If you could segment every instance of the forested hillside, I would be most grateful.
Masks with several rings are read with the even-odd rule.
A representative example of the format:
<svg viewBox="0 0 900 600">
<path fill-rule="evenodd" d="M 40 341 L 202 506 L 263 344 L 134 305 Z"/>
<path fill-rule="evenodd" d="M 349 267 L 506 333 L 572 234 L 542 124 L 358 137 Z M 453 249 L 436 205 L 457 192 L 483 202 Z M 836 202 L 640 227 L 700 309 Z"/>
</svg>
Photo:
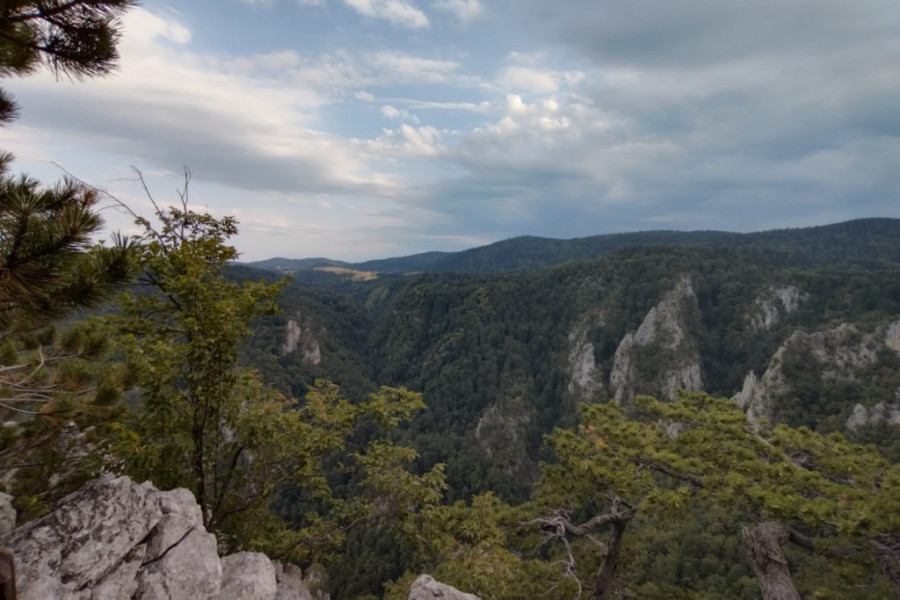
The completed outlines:
<svg viewBox="0 0 900 600">
<path fill-rule="evenodd" d="M 382 274 L 372 282 L 314 271 L 288 285 L 281 300 L 283 313 L 260 323 L 245 353 L 265 379 L 298 396 L 317 377 L 329 378 L 358 395 L 380 384 L 402 385 L 423 393 L 427 406 L 402 436 L 417 448 L 421 467 L 445 462 L 450 502 L 489 491 L 512 503 L 530 498 L 539 474 L 538 461 L 554 459 L 543 439 L 555 427 L 576 425 L 579 405 L 616 399 L 627 413 L 635 411 L 635 399 L 646 393 L 672 402 L 681 388 L 734 398 L 754 423 L 810 427 L 823 433 L 841 432 L 858 441 L 875 443 L 892 460 L 899 458 L 900 374 L 900 258 L 896 220 L 868 220 L 805 230 L 762 233 L 751 237 L 704 233 L 687 245 L 650 244 L 607 252 L 600 257 L 507 274 L 424 273 L 405 275 Z M 549 243 L 522 238 L 500 244 L 512 252 L 497 266 L 557 262 L 546 250 Z M 513 249 L 533 243 L 542 250 L 520 256 Z M 731 575 L 731 585 L 747 575 Z M 493 270 L 486 262 L 478 269 Z"/>
<path fill-rule="evenodd" d="M 570 261 L 597 258 L 608 253 L 631 248 L 672 245 L 717 248 L 773 250 L 779 252 L 784 263 L 797 266 L 836 265 L 872 268 L 895 264 L 900 248 L 900 219 L 872 218 L 816 227 L 776 230 L 743 234 L 718 231 L 652 231 L 602 235 L 565 240 L 525 236 L 513 238 L 485 246 L 454 253 L 430 252 L 408 256 L 352 263 L 322 258 L 295 259 L 275 258 L 248 264 L 255 268 L 298 274 L 302 279 L 309 275 L 308 271 L 325 266 L 336 266 L 363 271 L 377 271 L 382 273 L 445 272 L 451 273 L 492 274 L 529 271 Z"/>
</svg>

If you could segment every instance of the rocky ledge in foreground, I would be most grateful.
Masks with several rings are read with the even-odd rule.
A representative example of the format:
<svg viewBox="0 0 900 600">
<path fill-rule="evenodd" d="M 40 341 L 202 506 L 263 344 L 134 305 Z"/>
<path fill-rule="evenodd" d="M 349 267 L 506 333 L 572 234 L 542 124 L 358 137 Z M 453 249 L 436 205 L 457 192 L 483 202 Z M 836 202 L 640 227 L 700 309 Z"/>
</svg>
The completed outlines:
<svg viewBox="0 0 900 600">
<path fill-rule="evenodd" d="M 292 565 L 281 566 L 262 554 L 243 552 L 220 558 L 217 554 L 215 537 L 204 529 L 200 508 L 189 490 L 159 491 L 149 483 L 136 484 L 126 477 L 98 479 L 61 501 L 54 512 L 41 519 L 14 529 L 0 543 L 12 550 L 15 556 L 18 600 L 264 600 L 314 600 L 302 579 L 300 569 Z"/>
</svg>

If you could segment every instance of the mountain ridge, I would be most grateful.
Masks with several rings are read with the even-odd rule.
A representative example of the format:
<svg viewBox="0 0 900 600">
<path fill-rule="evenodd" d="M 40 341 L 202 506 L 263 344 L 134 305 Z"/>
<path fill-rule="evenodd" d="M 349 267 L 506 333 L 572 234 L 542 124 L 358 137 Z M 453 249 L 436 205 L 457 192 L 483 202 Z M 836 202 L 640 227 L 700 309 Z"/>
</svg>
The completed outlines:
<svg viewBox="0 0 900 600">
<path fill-rule="evenodd" d="M 340 261 L 322 257 L 297 259 L 277 257 L 243 264 L 250 267 L 284 273 L 296 273 L 328 266 L 390 274 L 408 274 L 422 272 L 492 274 L 524 272 L 572 261 L 593 259 L 619 250 L 650 246 L 680 246 L 726 248 L 752 248 L 786 252 L 800 266 L 826 265 L 852 260 L 852 266 L 860 268 L 875 268 L 900 261 L 900 245 L 900 218 L 872 217 L 810 227 L 776 229 L 746 233 L 711 230 L 684 231 L 666 230 L 652 230 L 563 239 L 524 235 L 456 252 L 433 251 L 404 256 L 355 262 Z M 861 243 L 867 244 L 879 257 L 867 260 Z M 860 231 L 865 231 L 866 239 L 860 239 Z"/>
</svg>

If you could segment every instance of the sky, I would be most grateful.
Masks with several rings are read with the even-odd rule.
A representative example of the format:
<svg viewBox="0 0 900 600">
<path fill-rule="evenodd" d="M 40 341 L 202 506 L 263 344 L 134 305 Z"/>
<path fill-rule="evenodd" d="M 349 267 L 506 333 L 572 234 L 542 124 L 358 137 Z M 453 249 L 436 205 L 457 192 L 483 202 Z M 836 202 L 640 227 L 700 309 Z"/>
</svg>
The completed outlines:
<svg viewBox="0 0 900 600">
<path fill-rule="evenodd" d="M 152 209 L 132 169 L 139 169 L 158 203 L 176 202 L 190 168 L 190 206 L 239 219 L 241 231 L 234 241 L 244 260 L 322 256 L 354 261 L 436 250 L 455 251 L 525 234 L 561 238 L 653 229 L 753 231 L 824 224 L 862 217 L 900 217 L 900 3 L 896 0 L 281 0 L 146 0 L 124 17 L 118 69 L 107 78 L 76 81 L 46 73 L 1 82 L 20 104 L 20 118 L 0 130 L 0 147 L 17 155 L 14 167 L 52 184 L 64 171 L 105 190 L 143 215 Z M 131 221 L 112 207 L 103 210 L 109 227 L 131 232 Z"/>
</svg>

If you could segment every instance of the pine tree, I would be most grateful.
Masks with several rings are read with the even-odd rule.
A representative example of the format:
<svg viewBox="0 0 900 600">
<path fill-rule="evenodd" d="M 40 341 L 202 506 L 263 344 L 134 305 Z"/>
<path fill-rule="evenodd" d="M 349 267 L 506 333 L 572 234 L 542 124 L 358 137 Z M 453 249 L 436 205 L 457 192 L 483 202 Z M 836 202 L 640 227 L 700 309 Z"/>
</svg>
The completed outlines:
<svg viewBox="0 0 900 600">
<path fill-rule="evenodd" d="M 60 482 L 55 492 L 66 493 L 68 480 L 74 485 L 87 472 L 97 468 L 86 448 L 93 443 L 90 437 L 101 434 L 100 426 L 114 416 L 122 372 L 103 362 L 109 351 L 105 333 L 94 325 L 86 322 L 60 329 L 60 321 L 79 309 L 96 307 L 134 275 L 133 245 L 126 239 L 119 239 L 111 246 L 91 243 L 104 224 L 97 212 L 98 192 L 69 179 L 52 188 L 45 188 L 29 177 L 9 175 L 10 155 L 0 156 L 0 421 L 7 423 L 0 436 L 0 473 L 17 473 L 14 488 L 22 503 L 34 502 L 34 507 L 23 506 L 26 516 L 42 510 L 51 495 L 50 478 Z M 90 436 L 83 433 L 93 427 Z"/>
<path fill-rule="evenodd" d="M 116 49 L 120 28 L 119 18 L 127 9 L 136 4 L 135 0 L 4 0 L 0 7 L 0 77 L 32 74 L 43 63 L 55 73 L 78 77 L 105 75 L 113 68 L 118 57 Z M 18 107 L 10 95 L 0 88 L 0 123 L 14 119 Z"/>
</svg>

